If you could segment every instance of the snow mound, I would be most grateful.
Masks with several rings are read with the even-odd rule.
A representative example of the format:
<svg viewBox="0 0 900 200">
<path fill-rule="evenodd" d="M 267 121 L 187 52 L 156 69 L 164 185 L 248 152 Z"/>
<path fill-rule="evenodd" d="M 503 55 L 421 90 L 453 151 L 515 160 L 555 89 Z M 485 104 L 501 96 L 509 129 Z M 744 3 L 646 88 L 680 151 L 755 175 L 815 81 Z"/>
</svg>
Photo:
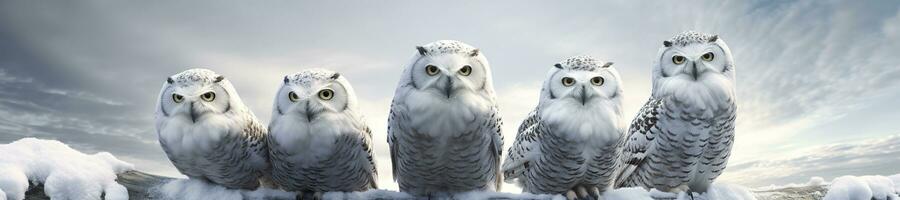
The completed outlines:
<svg viewBox="0 0 900 200">
<path fill-rule="evenodd" d="M 0 144 L 0 187 L 0 197 L 15 200 L 23 200 L 30 181 L 36 184 L 43 184 L 46 195 L 52 199 L 100 199 L 102 194 L 106 199 L 116 200 L 129 198 L 126 188 L 116 182 L 116 174 L 134 169 L 132 164 L 117 159 L 109 153 L 104 152 L 88 155 L 75 150 L 58 141 L 29 138 L 24 138 L 8 144 Z"/>
<path fill-rule="evenodd" d="M 294 199 L 297 195 L 291 192 L 287 192 L 280 190 L 260 187 L 260 188 L 252 191 L 248 190 L 228 189 L 222 186 L 197 180 L 185 179 L 178 179 L 163 184 L 153 189 L 153 196 L 162 199 L 206 199 L 229 200 L 254 199 Z"/>
<path fill-rule="evenodd" d="M 898 174 L 896 175 L 890 176 L 887 178 L 891 179 L 894 184 L 894 190 L 895 192 L 900 193 L 900 174 Z"/>
<path fill-rule="evenodd" d="M 897 186 L 893 183 L 900 175 L 895 175 L 890 177 L 880 176 L 843 176 L 834 179 L 829 189 L 823 200 L 896 200 L 900 199 L 897 194 L 898 193 Z"/>
</svg>

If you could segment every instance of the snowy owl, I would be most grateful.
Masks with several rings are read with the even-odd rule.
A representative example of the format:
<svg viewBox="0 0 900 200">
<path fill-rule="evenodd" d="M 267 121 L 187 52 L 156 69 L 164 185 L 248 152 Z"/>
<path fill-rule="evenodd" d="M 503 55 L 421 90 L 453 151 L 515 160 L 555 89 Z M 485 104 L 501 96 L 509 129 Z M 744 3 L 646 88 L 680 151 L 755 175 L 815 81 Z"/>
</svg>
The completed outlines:
<svg viewBox="0 0 900 200">
<path fill-rule="evenodd" d="M 160 144 L 175 167 L 183 174 L 190 178 L 222 185 L 231 189 L 256 189 L 260 184 L 260 180 L 267 180 L 269 168 L 267 146 L 265 142 L 266 128 L 260 124 L 248 107 L 244 105 L 231 83 L 221 75 L 206 69 L 191 69 L 169 77 L 165 82 L 160 93 L 155 119 Z"/>
<path fill-rule="evenodd" d="M 501 182 L 499 171 L 502 144 L 501 119 L 495 100 L 490 67 L 485 57 L 478 49 L 458 41 L 442 40 L 417 47 L 417 53 L 403 71 L 391 105 L 388 132 L 394 179 L 398 182 L 400 190 L 415 195 L 434 195 L 474 190 L 497 190 Z"/>
<path fill-rule="evenodd" d="M 321 194 L 330 191 L 362 191 L 376 187 L 377 174 L 374 162 L 371 131 L 358 110 L 356 94 L 347 79 L 336 72 L 320 69 L 312 69 L 285 76 L 284 81 L 277 93 L 274 101 L 272 121 L 269 126 L 270 133 L 267 138 L 272 166 L 272 180 L 284 190 Z"/>
<path fill-rule="evenodd" d="M 516 140 L 502 166 L 505 182 L 515 182 L 523 187 L 523 191 L 538 194 L 566 194 L 573 198 L 596 198 L 611 185 L 616 156 L 616 147 L 625 129 L 622 113 L 623 90 L 617 71 L 611 67 L 612 62 L 604 62 L 588 56 L 575 56 L 556 64 L 551 69 L 542 87 L 539 104 L 520 125 Z"/>
<path fill-rule="evenodd" d="M 736 115 L 735 76 L 735 67 L 731 52 L 723 40 L 717 36 L 689 31 L 677 35 L 669 40 L 663 42 L 652 70 L 652 87 L 651 96 L 633 120 L 626 137 L 620 145 L 621 154 L 615 183 L 617 187 L 628 187 L 637 186 L 669 192 L 705 192 L 713 180 L 720 175 L 726 166 L 734 138 L 734 125 Z"/>
</svg>

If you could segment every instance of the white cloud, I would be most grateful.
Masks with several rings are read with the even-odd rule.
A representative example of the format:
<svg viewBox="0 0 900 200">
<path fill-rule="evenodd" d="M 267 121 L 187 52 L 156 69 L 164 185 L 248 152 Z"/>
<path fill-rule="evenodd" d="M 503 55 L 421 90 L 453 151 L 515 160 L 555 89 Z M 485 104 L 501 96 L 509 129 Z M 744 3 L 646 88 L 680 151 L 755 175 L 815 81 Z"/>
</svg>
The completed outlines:
<svg viewBox="0 0 900 200">
<path fill-rule="evenodd" d="M 12 75 L 7 73 L 5 69 L 0 69 L 0 83 L 8 84 L 11 83 L 29 83 L 33 82 L 33 78 L 26 78 L 16 77 Z"/>
<path fill-rule="evenodd" d="M 829 179 L 843 175 L 863 175 L 876 174 L 887 175 L 900 173 L 900 158 L 900 139 L 900 135 L 894 135 L 882 138 L 824 145 L 794 151 L 784 152 L 774 155 L 769 155 L 750 161 L 737 163 L 728 167 L 720 179 L 749 186 L 761 186 L 771 184 L 783 184 L 799 182 L 809 176 L 819 176 Z"/>
</svg>

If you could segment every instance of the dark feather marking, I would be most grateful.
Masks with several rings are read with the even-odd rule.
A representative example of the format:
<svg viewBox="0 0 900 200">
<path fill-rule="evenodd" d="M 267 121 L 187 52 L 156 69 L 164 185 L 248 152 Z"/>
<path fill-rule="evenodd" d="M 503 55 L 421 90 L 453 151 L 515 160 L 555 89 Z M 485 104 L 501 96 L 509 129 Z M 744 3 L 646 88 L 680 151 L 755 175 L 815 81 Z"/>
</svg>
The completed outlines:
<svg viewBox="0 0 900 200">
<path fill-rule="evenodd" d="M 425 56 L 427 53 L 427 49 L 426 49 L 422 46 L 416 46 L 416 48 L 419 54 L 423 56 Z"/>
<path fill-rule="evenodd" d="M 476 48 L 477 49 L 473 49 L 470 53 L 469 56 L 474 57 L 479 55 L 480 51 L 480 50 Z"/>
</svg>

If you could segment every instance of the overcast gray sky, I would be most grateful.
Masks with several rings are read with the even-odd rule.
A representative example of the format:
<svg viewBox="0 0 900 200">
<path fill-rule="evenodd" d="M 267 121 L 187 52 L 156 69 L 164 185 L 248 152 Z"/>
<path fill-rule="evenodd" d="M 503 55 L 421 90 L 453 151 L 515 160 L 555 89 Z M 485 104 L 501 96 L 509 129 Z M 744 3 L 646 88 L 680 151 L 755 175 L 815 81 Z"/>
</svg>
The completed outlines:
<svg viewBox="0 0 900 200">
<path fill-rule="evenodd" d="M 755 186 L 806 181 L 809 176 L 822 176 L 827 179 L 846 174 L 900 174 L 900 150 L 900 138 L 897 124 L 900 114 L 900 24 L 900 1 L 877 1 L 532 1 L 464 1 L 442 2 L 398 1 L 251 2 L 243 1 L 0 1 L 0 144 L 26 137 L 57 139 L 86 152 L 107 151 L 135 164 L 139 170 L 172 176 L 178 175 L 159 147 L 153 124 L 153 112 L 160 86 L 166 77 L 192 67 L 207 67 L 229 78 L 247 104 L 265 124 L 269 121 L 273 96 L 283 75 L 315 66 L 342 72 L 354 86 L 361 101 L 360 106 L 374 129 L 381 185 L 394 190 L 385 138 L 388 106 L 403 66 L 415 52 L 414 46 L 442 39 L 460 40 L 482 49 L 493 67 L 495 85 L 504 120 L 507 148 L 515 137 L 514 128 L 537 103 L 540 84 L 551 64 L 573 55 L 585 54 L 613 61 L 624 79 L 627 117 L 632 117 L 649 95 L 650 65 L 662 41 L 682 31 L 691 30 L 717 34 L 729 44 L 735 56 L 739 107 L 736 143 L 729 168 L 719 181 Z"/>
</svg>

